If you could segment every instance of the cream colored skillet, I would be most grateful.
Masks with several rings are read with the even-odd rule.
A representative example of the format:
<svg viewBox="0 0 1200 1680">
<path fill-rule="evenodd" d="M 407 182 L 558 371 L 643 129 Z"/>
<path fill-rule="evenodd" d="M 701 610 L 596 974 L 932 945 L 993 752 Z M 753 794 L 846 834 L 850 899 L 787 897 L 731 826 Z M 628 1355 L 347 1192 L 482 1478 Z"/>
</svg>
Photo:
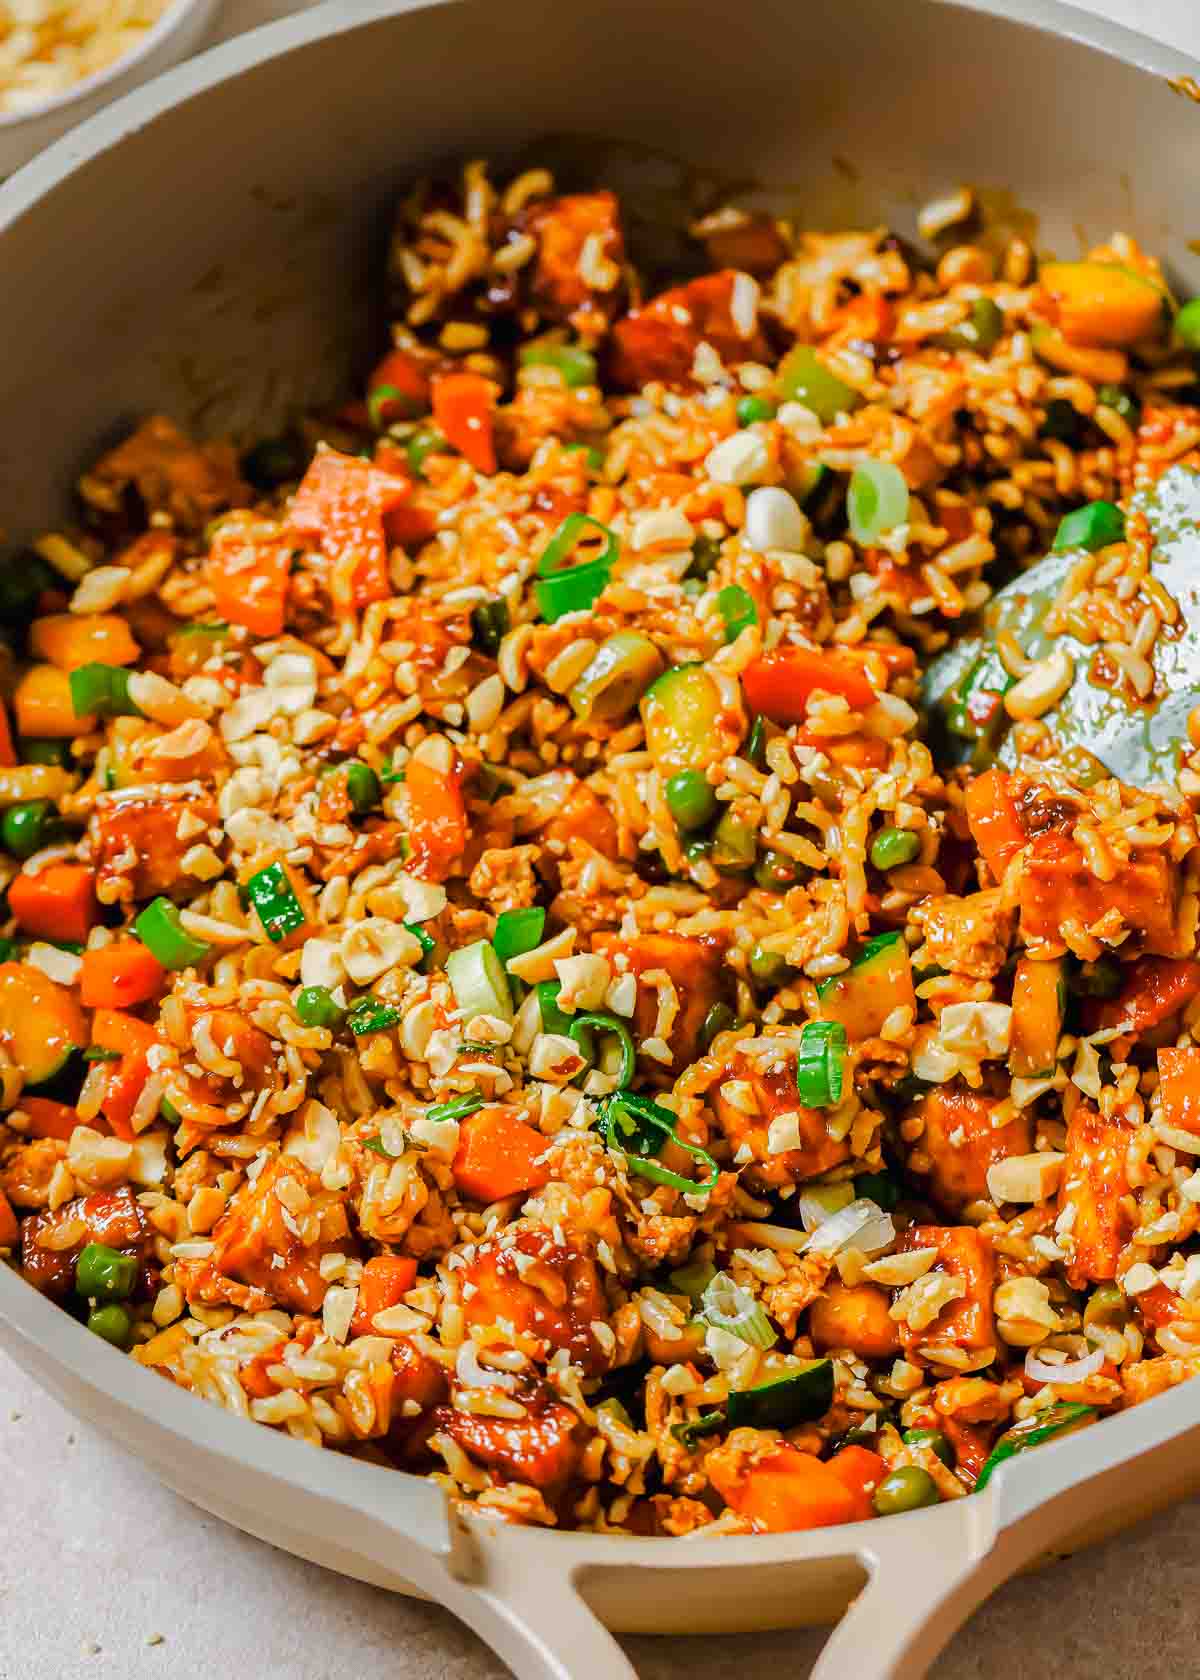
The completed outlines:
<svg viewBox="0 0 1200 1680">
<path fill-rule="evenodd" d="M 816 227 L 882 221 L 911 234 L 915 204 L 964 180 L 980 187 L 1025 230 L 1064 253 L 1119 226 L 1164 252 L 1186 291 L 1200 292 L 1200 265 L 1189 251 L 1200 108 L 1186 91 L 1200 65 L 1058 5 L 1016 0 L 952 8 L 925 0 L 622 0 L 512 0 L 424 6 L 344 0 L 238 39 L 120 102 L 0 188 L 0 319 L 7 325 L 0 420 L 0 511 L 15 537 L 53 521 L 76 470 L 124 419 L 156 407 L 211 432 L 271 420 L 344 386 L 377 346 L 376 290 L 389 204 L 399 183 L 441 156 L 545 157 L 544 134 L 613 137 L 574 151 L 593 176 L 628 188 L 665 221 L 699 176 L 663 160 L 680 154 L 721 180 L 779 183 L 778 203 Z M 718 1540 L 625 1540 L 496 1527 L 456 1518 L 433 1484 L 314 1450 L 207 1406 L 119 1356 L 0 1265 L 0 1343 L 52 1393 L 195 1503 L 282 1548 L 385 1587 L 430 1595 L 472 1625 L 525 1680 L 613 1680 L 633 1672 L 606 1630 L 676 1632 L 757 1629 L 835 1620 L 854 1601 L 820 1659 L 819 1680 L 915 1680 L 983 1596 L 1036 1557 L 1088 1541 L 1200 1486 L 1200 1386 L 1186 1385 L 1110 1421 L 1009 1462 L 983 1494 L 900 1518 L 811 1533 Z"/>
</svg>

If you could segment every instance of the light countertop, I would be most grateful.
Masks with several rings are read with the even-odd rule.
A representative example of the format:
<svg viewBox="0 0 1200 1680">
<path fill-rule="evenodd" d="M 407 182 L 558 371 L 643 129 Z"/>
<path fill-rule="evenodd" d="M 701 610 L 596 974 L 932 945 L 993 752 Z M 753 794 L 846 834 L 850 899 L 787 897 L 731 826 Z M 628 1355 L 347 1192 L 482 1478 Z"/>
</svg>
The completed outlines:
<svg viewBox="0 0 1200 1680">
<path fill-rule="evenodd" d="M 501 1680 L 507 1671 L 474 1637 L 443 1612 L 333 1575 L 262 1544 L 188 1505 L 51 1401 L 0 1355 L 0 1680 L 189 1680 L 248 1675 L 258 1680 Z M 1200 1545 L 1200 1501 L 1193 1501 L 1068 1562 L 1010 1584 L 974 1617 L 933 1671 L 933 1680 L 1037 1680 L 1049 1671 L 1100 1680 L 1172 1680 L 1196 1670 L 1192 1647 L 1196 1626 L 1194 1557 Z M 802 1680 L 823 1641 L 819 1631 L 687 1640 L 637 1638 L 626 1643 L 643 1680 L 664 1680 L 685 1671 L 696 1680 L 770 1680 L 782 1672 Z M 1195 0 L 1094 0 L 1089 7 L 1200 55 L 1200 11 Z M 283 0 L 226 0 L 218 32 L 225 36 L 300 8 Z"/>
</svg>

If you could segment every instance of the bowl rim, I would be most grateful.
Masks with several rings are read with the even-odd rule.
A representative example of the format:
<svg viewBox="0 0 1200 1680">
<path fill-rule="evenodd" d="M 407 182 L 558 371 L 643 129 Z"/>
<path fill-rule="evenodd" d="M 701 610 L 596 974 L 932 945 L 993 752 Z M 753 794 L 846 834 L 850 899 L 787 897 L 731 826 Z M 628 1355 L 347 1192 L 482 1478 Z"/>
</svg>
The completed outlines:
<svg viewBox="0 0 1200 1680">
<path fill-rule="evenodd" d="M 172 1384 L 150 1386 L 154 1374 L 110 1349 L 6 1266 L 0 1265 L 0 1339 L 31 1348 L 79 1384 L 183 1443 L 212 1452 L 226 1462 L 317 1496 L 378 1509 L 379 1471 L 338 1453 L 314 1454 L 310 1447 L 245 1420 Z M 321 4 L 237 35 L 127 92 L 49 147 L 0 185 L 0 237 L 72 174 L 166 112 L 277 57 L 391 18 L 460 0 L 326 0 Z M 774 1561 L 870 1555 L 874 1523 L 784 1534 L 692 1539 L 685 1549 L 664 1546 L 661 1540 L 586 1533 L 553 1534 L 514 1526 L 506 1535 L 506 1545 L 542 1551 L 548 1539 L 568 1558 L 666 1568 L 752 1565 Z M 947 10 L 981 15 L 1069 41 L 1171 82 L 1186 77 L 1200 80 L 1200 59 L 1059 0 L 930 0 Z M 1100 1432 L 1080 1432 L 1059 1444 L 1059 1464 L 1077 1466 L 1076 1482 L 1196 1427 L 1194 1404 L 1184 1384 L 1105 1420 Z M 1013 1486 L 1014 1464 L 999 1471 L 985 1497 L 989 1511 Z M 919 1517 L 947 1525 L 957 1501 Z"/>
<path fill-rule="evenodd" d="M 71 106 L 92 96 L 133 71 L 183 24 L 189 16 L 211 4 L 211 0 L 169 0 L 169 4 L 136 47 L 122 54 L 110 64 L 74 83 L 68 88 L 30 109 L 0 113 L 0 136 L 16 132 L 24 126 L 68 110 Z"/>
</svg>

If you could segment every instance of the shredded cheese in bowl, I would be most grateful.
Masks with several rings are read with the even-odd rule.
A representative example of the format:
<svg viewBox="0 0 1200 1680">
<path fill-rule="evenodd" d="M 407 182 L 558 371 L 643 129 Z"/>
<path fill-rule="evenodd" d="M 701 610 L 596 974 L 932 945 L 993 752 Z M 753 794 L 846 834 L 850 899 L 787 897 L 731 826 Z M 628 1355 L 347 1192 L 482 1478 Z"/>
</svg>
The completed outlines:
<svg viewBox="0 0 1200 1680">
<path fill-rule="evenodd" d="M 135 50 L 166 11 L 172 0 L 0 0 L 0 113 L 20 113 L 34 110 Z"/>
</svg>

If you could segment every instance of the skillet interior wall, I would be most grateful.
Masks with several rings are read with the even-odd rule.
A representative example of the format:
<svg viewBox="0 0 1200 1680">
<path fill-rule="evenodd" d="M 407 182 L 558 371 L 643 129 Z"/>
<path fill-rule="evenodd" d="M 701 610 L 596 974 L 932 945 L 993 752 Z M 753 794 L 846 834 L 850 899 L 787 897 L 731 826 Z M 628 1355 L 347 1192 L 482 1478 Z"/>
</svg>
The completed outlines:
<svg viewBox="0 0 1200 1680">
<path fill-rule="evenodd" d="M 384 313 L 379 283 L 388 209 L 399 184 L 440 156 L 517 156 L 538 133 L 613 137 L 706 164 L 719 177 L 773 184 L 776 205 L 818 227 L 884 221 L 911 235 L 920 202 L 963 181 L 1007 191 L 1038 212 L 1037 244 L 1067 254 L 1120 226 L 1166 255 L 1176 280 L 1200 290 L 1200 263 L 1186 244 L 1200 229 L 1188 223 L 1200 108 L 1156 78 L 1071 43 L 930 0 L 740 1 L 734 13 L 714 0 L 608 0 L 598 8 L 522 0 L 456 5 L 451 29 L 441 6 L 388 18 L 366 3 L 342 34 L 239 73 L 137 127 L 65 178 L 1 232 L 0 317 L 7 325 L 0 431 L 0 530 L 14 539 L 60 517 L 73 474 L 128 419 L 157 406 L 206 435 L 261 425 L 341 388 L 379 345 Z M 673 172 L 639 161 L 633 167 L 641 192 L 671 190 Z M 598 147 L 619 178 L 632 154 Z"/>
</svg>

